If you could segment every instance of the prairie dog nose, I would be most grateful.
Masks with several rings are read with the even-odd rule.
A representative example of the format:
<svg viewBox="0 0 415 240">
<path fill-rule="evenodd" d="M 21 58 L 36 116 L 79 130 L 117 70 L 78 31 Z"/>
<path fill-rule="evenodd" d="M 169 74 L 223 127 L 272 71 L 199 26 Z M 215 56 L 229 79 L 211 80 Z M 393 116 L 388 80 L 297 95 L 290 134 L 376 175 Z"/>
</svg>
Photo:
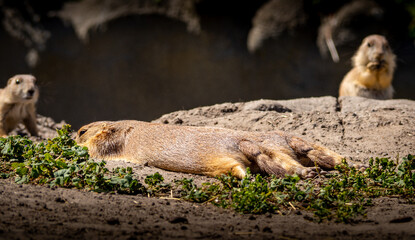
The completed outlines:
<svg viewBox="0 0 415 240">
<path fill-rule="evenodd" d="M 375 59 L 378 60 L 382 60 L 384 55 L 384 54 L 383 50 L 382 52 L 379 52 L 375 53 Z"/>
<path fill-rule="evenodd" d="M 35 89 L 31 88 L 33 89 L 29 89 L 27 92 L 29 96 L 33 96 L 35 92 Z"/>
</svg>

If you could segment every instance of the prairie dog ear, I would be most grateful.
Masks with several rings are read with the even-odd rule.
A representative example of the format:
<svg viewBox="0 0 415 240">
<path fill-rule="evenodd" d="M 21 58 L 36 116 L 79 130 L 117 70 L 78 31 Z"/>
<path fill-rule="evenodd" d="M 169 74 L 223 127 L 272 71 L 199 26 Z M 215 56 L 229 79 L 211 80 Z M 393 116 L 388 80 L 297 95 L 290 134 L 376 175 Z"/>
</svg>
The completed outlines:
<svg viewBox="0 0 415 240">
<path fill-rule="evenodd" d="M 107 124 L 108 123 L 102 122 L 96 122 L 84 126 L 79 129 L 75 138 L 75 141 L 79 143 L 82 143 L 87 141 L 90 139 L 95 137 L 101 133 Z"/>
<path fill-rule="evenodd" d="M 105 134 L 117 134 L 115 133 L 119 132 L 120 128 L 114 125 L 115 124 L 109 124 L 105 123 L 103 124 L 102 125 L 102 133 Z"/>
<path fill-rule="evenodd" d="M 133 128 L 134 127 L 127 125 L 129 124 L 123 124 L 119 122 L 102 122 L 101 126 L 102 132 L 104 132 L 110 134 L 116 134 L 129 133 Z"/>
<path fill-rule="evenodd" d="M 8 79 L 7 84 L 8 85 L 10 85 L 14 79 L 14 77 L 12 77 Z"/>
<path fill-rule="evenodd" d="M 124 140 L 125 136 L 126 136 L 132 131 L 133 127 L 130 127 L 120 126 L 116 124 L 109 124 L 104 126 L 103 125 L 103 129 L 101 133 L 103 135 L 114 137 L 121 138 Z"/>
</svg>

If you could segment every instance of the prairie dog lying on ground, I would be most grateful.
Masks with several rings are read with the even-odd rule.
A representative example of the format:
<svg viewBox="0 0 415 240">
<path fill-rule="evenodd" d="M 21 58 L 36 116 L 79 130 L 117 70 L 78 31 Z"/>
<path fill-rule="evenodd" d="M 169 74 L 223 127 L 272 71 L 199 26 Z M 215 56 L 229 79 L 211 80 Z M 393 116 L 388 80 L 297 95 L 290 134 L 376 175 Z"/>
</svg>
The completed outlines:
<svg viewBox="0 0 415 240">
<path fill-rule="evenodd" d="M 297 174 L 304 178 L 314 177 L 317 173 L 316 165 L 323 169 L 332 169 L 341 162 L 342 156 L 324 147 L 309 142 L 281 131 L 263 132 L 252 132 L 210 127 L 197 127 L 168 125 L 129 120 L 115 122 L 105 121 L 91 123 L 80 128 L 75 139 L 79 145 L 88 147 L 91 158 L 106 160 L 123 160 L 156 167 L 167 170 L 214 176 L 230 172 L 235 176 L 241 178 L 246 175 L 246 168 L 249 167 L 253 173 L 260 173 L 273 174 L 281 177 L 287 174 Z"/>
<path fill-rule="evenodd" d="M 37 136 L 38 132 L 36 124 L 36 109 L 35 105 L 39 96 L 39 91 L 36 85 L 36 78 L 31 75 L 16 75 L 9 79 L 6 87 L 0 90 L 0 136 L 4 137 L 20 123 L 23 122 L 25 126 L 32 136 Z"/>
<path fill-rule="evenodd" d="M 388 42 L 385 37 L 378 35 L 370 35 L 364 39 L 358 50 L 352 58 L 353 67 L 345 76 L 340 86 L 339 92 L 339 96 L 358 96 L 376 99 L 392 99 L 394 91 L 392 85 L 393 74 L 396 66 L 395 60 L 396 58 L 389 46 Z"/>
</svg>

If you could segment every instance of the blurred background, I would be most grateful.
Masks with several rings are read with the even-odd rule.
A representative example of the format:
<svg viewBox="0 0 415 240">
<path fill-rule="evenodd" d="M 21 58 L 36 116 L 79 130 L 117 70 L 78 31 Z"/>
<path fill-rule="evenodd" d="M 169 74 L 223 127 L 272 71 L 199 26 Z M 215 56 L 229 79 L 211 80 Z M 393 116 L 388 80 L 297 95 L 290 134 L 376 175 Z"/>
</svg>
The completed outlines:
<svg viewBox="0 0 415 240">
<path fill-rule="evenodd" d="M 0 29 L 0 75 L 1 87 L 5 86 L 8 78 L 19 73 L 30 73 L 38 77 L 41 93 L 37 113 L 51 117 L 57 121 L 64 120 L 77 128 L 84 124 L 98 120 L 136 119 L 149 121 L 169 112 L 225 102 L 246 101 L 260 99 L 285 99 L 338 95 L 338 87 L 343 77 L 351 68 L 351 58 L 365 36 L 372 34 L 385 35 L 397 57 L 397 67 L 393 84 L 396 91 L 395 98 L 415 99 L 415 0 L 354 0 L 257 0 L 253 1 L 233 0 L 96 0 L 61 1 L 54 0 L 34 1 L 0 0 L 0 16 L 2 23 Z"/>
</svg>

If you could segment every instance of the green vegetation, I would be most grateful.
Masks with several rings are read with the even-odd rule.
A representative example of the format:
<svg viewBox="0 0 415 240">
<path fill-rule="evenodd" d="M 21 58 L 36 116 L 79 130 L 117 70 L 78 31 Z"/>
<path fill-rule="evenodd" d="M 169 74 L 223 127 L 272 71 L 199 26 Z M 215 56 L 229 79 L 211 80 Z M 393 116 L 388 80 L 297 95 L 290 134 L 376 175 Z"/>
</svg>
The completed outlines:
<svg viewBox="0 0 415 240">
<path fill-rule="evenodd" d="M 238 179 L 229 175 L 223 175 L 217 178 L 217 181 L 204 183 L 199 187 L 190 179 L 177 180 L 173 183 L 164 183 L 164 178 L 158 173 L 147 176 L 144 181 L 146 187 L 136 179 L 131 168 L 116 168 L 111 171 L 106 168 L 104 161 L 96 162 L 90 160 L 87 149 L 79 146 L 70 138 L 69 125 L 58 131 L 58 137 L 39 143 L 34 143 L 26 138 L 17 136 L 5 138 L 0 138 L 0 178 L 14 178 L 16 183 L 47 184 L 51 186 L 82 189 L 99 192 L 112 192 L 160 197 L 174 194 L 181 199 L 198 203 L 210 203 L 220 207 L 227 208 L 243 213 L 261 214 L 266 212 L 284 214 L 292 210 L 303 210 L 313 212 L 315 221 L 331 220 L 348 223 L 357 217 L 365 215 L 374 198 L 382 196 L 391 196 L 405 199 L 410 203 L 415 203 L 415 156 L 409 155 L 399 162 L 385 158 L 370 159 L 368 168 L 363 171 L 359 171 L 347 165 L 346 161 L 336 168 L 336 172 L 316 179 L 308 180 L 302 180 L 297 176 L 286 176 L 285 178 L 265 177 L 248 173 L 244 179 Z"/>
<path fill-rule="evenodd" d="M 372 199 L 381 196 L 392 196 L 407 199 L 409 203 L 414 203 L 415 179 L 415 156 L 409 155 L 399 164 L 386 158 L 370 159 L 369 166 L 365 171 L 359 171 L 349 165 L 344 161 L 342 165 L 335 167 L 338 172 L 323 177 L 317 181 L 315 179 L 302 181 L 298 176 L 287 176 L 283 178 L 271 177 L 265 178 L 259 175 L 248 174 L 244 179 L 240 180 L 229 175 L 218 177 L 219 182 L 205 183 L 200 188 L 195 185 L 192 180 L 184 179 L 178 182 L 182 187 L 181 196 L 185 200 L 197 202 L 210 202 L 215 205 L 225 208 L 231 208 L 242 213 L 254 213 L 259 214 L 269 212 L 273 213 L 291 209 L 309 210 L 314 213 L 316 221 L 333 220 L 346 223 L 361 215 L 365 215 L 367 207 L 372 204 Z"/>
<path fill-rule="evenodd" d="M 1 159 L 0 166 L 0 177 L 5 178 L 14 176 L 16 183 L 48 184 L 54 186 L 83 189 L 99 192 L 141 193 L 146 190 L 137 180 L 132 177 L 132 169 L 117 168 L 110 172 L 105 166 L 106 162 L 95 162 L 89 159 L 88 150 L 77 145 L 75 141 L 70 138 L 69 130 L 69 126 L 67 125 L 58 131 L 58 137 L 37 144 L 28 139 L 18 136 L 13 136 L 6 138 L 0 138 Z"/>
<path fill-rule="evenodd" d="M 164 179 L 161 174 L 160 175 L 157 171 L 155 174 L 149 175 L 145 178 L 145 182 L 148 186 L 147 191 L 147 193 L 153 196 L 159 195 L 160 194 L 169 192 L 171 189 L 171 184 L 166 183 L 162 182 L 164 181 Z"/>
</svg>

